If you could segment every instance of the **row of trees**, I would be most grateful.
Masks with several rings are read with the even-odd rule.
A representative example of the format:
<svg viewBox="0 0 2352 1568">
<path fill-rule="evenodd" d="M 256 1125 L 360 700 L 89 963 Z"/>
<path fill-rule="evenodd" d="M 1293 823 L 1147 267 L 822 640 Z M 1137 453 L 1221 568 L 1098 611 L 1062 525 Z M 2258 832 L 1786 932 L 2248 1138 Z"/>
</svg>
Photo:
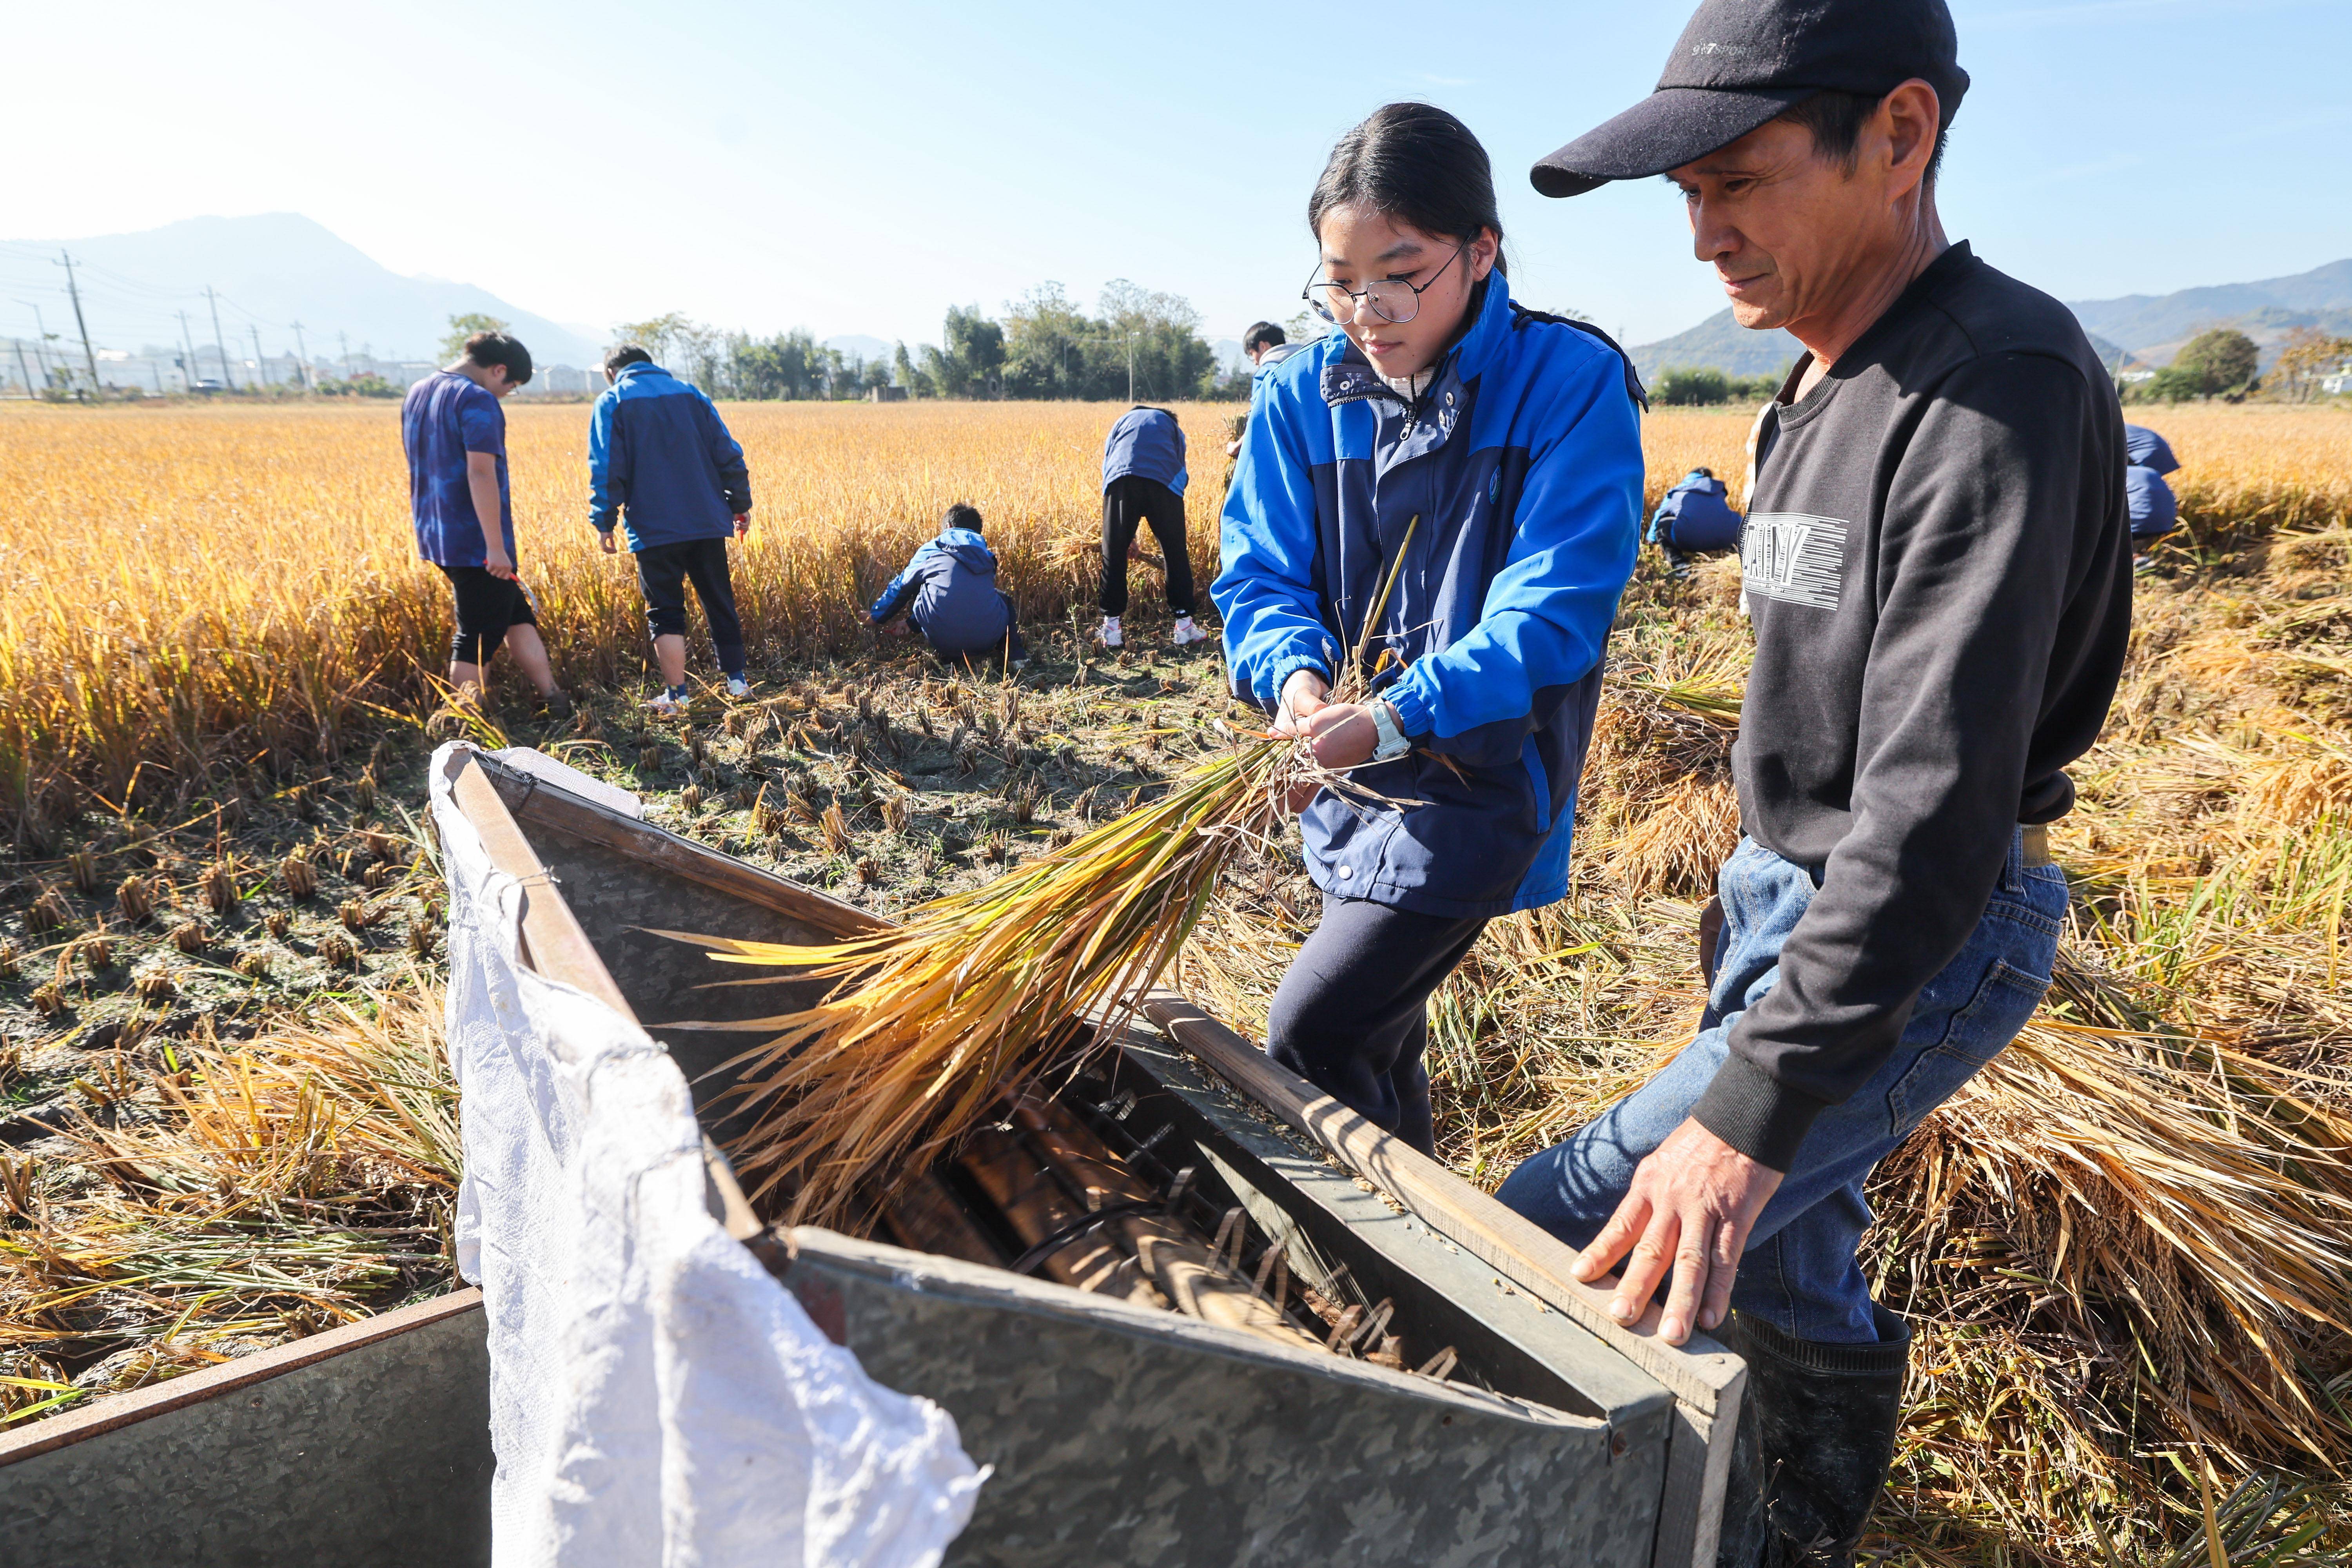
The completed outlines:
<svg viewBox="0 0 2352 1568">
<path fill-rule="evenodd" d="M 1192 307 L 1181 297 L 1116 280 L 1106 287 L 1089 315 L 1057 283 L 1046 282 L 1013 305 L 1000 321 L 973 305 L 950 308 L 942 323 L 941 342 L 866 358 L 824 346 L 803 328 L 765 338 L 709 326 L 677 312 L 616 327 L 617 340 L 639 343 L 674 373 L 689 377 L 716 397 L 788 400 L 861 398 L 877 387 L 897 387 L 914 397 L 1154 400 L 1246 395 L 1246 372 L 1222 374 Z"/>
<path fill-rule="evenodd" d="M 1200 331 L 1200 317 L 1185 299 L 1115 279 L 1104 289 L 1093 316 L 1081 310 L 1056 281 L 1045 283 L 1011 306 L 1001 322 L 973 306 L 950 308 L 942 323 L 942 345 L 896 346 L 891 355 L 866 358 L 824 346 L 803 328 L 763 339 L 698 323 L 678 311 L 615 328 L 619 341 L 642 343 L 659 362 L 718 396 L 768 400 L 860 399 L 877 387 L 898 387 L 917 397 L 1127 400 L 1246 396 L 1247 368 L 1223 374 Z M 2217 396 L 2234 402 L 2263 388 L 2257 345 L 2242 331 L 2217 328 L 2192 338 L 2164 370 L 2124 388 L 2128 401 L 2170 403 Z M 2299 327 L 2290 336 L 2268 379 L 2272 395 L 2300 403 L 2321 394 L 2323 379 L 2352 367 L 2352 339 Z M 1765 401 L 1776 393 L 1786 373 L 1738 376 L 1709 366 L 1664 370 L 1651 389 L 1654 403 L 1672 407 Z M 453 315 L 440 350 L 445 363 L 457 357 L 475 331 L 506 331 L 508 323 L 486 315 Z M 376 394 L 364 376 L 320 391 Z M 1294 337 L 1307 328 L 1303 315 L 1291 323 Z"/>
<path fill-rule="evenodd" d="M 1786 372 L 1736 377 L 1713 367 L 1665 369 L 1650 390 L 1653 404 L 1674 406 L 1704 406 L 1735 402 L 1762 402 L 1774 396 L 1786 377 Z"/>
<path fill-rule="evenodd" d="M 2352 337 L 2334 336 L 2307 327 L 2294 330 L 2267 375 L 2260 373 L 2260 347 L 2243 331 L 2224 328 L 2204 331 L 2185 343 L 2169 365 L 2122 388 L 2127 402 L 2168 404 L 2218 397 L 2236 403 L 2257 392 L 2285 401 L 2305 402 L 2324 395 L 2324 380 L 2352 369 Z M 1786 374 L 1735 377 L 1713 367 L 1669 369 L 1661 374 L 1651 389 L 1654 403 L 1664 405 L 1704 405 L 1761 401 L 1775 395 Z"/>
</svg>

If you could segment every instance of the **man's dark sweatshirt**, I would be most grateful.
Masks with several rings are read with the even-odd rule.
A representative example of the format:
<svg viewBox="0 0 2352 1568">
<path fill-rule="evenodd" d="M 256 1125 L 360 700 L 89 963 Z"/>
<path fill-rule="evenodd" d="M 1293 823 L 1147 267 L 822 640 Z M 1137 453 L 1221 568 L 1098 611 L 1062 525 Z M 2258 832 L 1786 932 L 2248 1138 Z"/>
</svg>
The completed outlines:
<svg viewBox="0 0 2352 1568">
<path fill-rule="evenodd" d="M 2063 768 L 2094 742 L 2116 686 L 2129 628 L 2131 576 L 2123 422 L 2114 390 L 2073 315 L 2058 302 L 1977 260 L 1963 242 L 1941 255 L 1800 401 L 1790 398 L 1811 360 L 1801 360 L 1759 429 L 1757 477 L 1741 540 L 1744 586 L 1758 644 L 1733 763 L 1746 832 L 1769 849 L 1817 871 L 1819 890 L 1782 948 L 1776 984 L 1734 1025 L 1727 1061 L 1693 1111 L 1702 1125 L 1763 1164 L 1786 1171 L 1814 1117 L 1858 1090 L 1893 1052 L 1925 984 L 1957 955 L 1986 910 L 2018 825 L 2054 821 L 2074 801 Z"/>
</svg>

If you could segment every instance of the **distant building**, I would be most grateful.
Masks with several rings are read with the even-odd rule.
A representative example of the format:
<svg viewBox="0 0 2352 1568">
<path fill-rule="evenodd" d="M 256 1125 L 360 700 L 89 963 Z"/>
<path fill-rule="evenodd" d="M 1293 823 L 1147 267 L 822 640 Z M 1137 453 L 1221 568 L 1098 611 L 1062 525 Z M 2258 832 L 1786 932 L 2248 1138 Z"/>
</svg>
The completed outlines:
<svg viewBox="0 0 2352 1568">
<path fill-rule="evenodd" d="M 562 364 L 551 364 L 536 367 L 532 380 L 516 395 L 522 396 L 574 396 L 602 393 L 606 385 L 600 369 L 583 369 Z"/>
<path fill-rule="evenodd" d="M 907 401 L 908 394 L 907 387 L 897 385 L 878 385 L 869 389 L 868 397 L 869 401 L 879 404 Z"/>
<path fill-rule="evenodd" d="M 2325 395 L 2337 395 L 2352 393 L 2352 363 L 2347 363 L 2334 374 L 2321 377 L 2320 387 Z"/>
<path fill-rule="evenodd" d="M 0 339 L 0 394 L 19 397 L 44 384 L 66 392 L 88 388 L 90 372 L 78 342 L 66 352 L 56 342 L 37 346 L 32 340 Z M 177 354 L 160 353 L 151 349 L 135 354 L 118 350 L 93 350 L 100 387 L 156 395 L 186 391 L 190 383 Z"/>
</svg>

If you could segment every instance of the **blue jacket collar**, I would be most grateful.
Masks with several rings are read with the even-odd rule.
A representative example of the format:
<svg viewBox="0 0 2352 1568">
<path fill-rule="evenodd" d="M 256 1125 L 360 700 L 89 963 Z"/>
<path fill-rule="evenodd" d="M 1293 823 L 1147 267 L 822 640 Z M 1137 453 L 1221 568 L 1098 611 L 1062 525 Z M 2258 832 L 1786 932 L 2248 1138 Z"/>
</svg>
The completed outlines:
<svg viewBox="0 0 2352 1568">
<path fill-rule="evenodd" d="M 1440 359 L 1431 391 L 1476 377 L 1496 356 L 1499 345 L 1511 330 L 1511 300 L 1507 279 L 1497 270 L 1486 279 L 1476 315 L 1466 333 Z M 1401 403 L 1404 400 L 1374 369 L 1352 340 L 1340 335 L 1343 350 L 1322 370 L 1322 392 L 1328 403 L 1334 405 L 1370 396 L 1386 396 Z"/>
<path fill-rule="evenodd" d="M 668 377 L 670 373 L 657 363 L 647 362 L 638 362 L 624 367 L 616 374 L 614 385 L 646 374 Z"/>
</svg>

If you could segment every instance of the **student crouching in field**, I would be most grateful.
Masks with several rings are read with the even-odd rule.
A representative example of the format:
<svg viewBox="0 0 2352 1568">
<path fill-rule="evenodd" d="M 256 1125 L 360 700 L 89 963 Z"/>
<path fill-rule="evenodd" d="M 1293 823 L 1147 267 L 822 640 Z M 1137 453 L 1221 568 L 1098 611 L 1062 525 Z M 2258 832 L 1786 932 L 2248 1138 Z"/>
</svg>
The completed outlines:
<svg viewBox="0 0 2352 1568">
<path fill-rule="evenodd" d="M 1409 102 L 1386 106 L 1340 141 L 1307 206 L 1321 257 L 1306 298 L 1340 329 L 1285 363 L 1260 384 L 1223 519 L 1223 569 L 1213 588 L 1235 687 L 1381 803 L 1317 792 L 1299 813 L 1307 868 L 1323 895 L 1323 916 L 1282 981 L 1268 1014 L 1268 1054 L 1416 1148 L 1434 1152 L 1425 1044 L 1427 999 L 1496 917 L 1565 896 L 1576 792 L 1600 698 L 1601 651 L 1636 556 L 1643 494 L 1638 383 L 1613 342 L 1584 325 L 1528 310 L 1510 298 L 1488 157 L 1468 129 L 1444 110 Z M 1328 700 L 1360 645 L 1373 689 L 1365 701 Z"/>
<path fill-rule="evenodd" d="M 596 402 L 591 423 L 592 519 L 605 553 L 615 552 L 614 529 L 621 521 L 635 561 L 663 687 L 646 704 L 664 718 L 681 714 L 687 702 L 685 584 L 689 579 L 704 611 L 730 697 L 750 695 L 744 641 L 732 590 L 727 541 L 748 536 L 751 502 L 745 456 L 702 391 L 670 375 L 642 348 L 629 344 L 609 352 L 603 366 L 610 386 Z"/>
<path fill-rule="evenodd" d="M 464 700 L 479 700 L 489 654 L 504 645 L 552 713 L 568 713 L 570 700 L 555 684 L 530 598 L 519 575 L 500 400 L 531 379 L 533 363 L 526 348 L 509 335 L 483 331 L 469 338 L 460 360 L 410 387 L 403 407 L 403 436 L 410 473 L 414 525 L 421 558 L 435 564 L 451 583 L 455 600 L 455 625 L 448 679 L 454 694 Z"/>
<path fill-rule="evenodd" d="M 1206 639 L 1208 634 L 1193 625 L 1194 586 L 1186 538 L 1183 495 L 1187 483 L 1185 436 L 1174 416 L 1162 408 L 1139 405 L 1119 418 L 1108 436 L 1104 455 L 1103 563 L 1098 602 L 1104 616 L 1097 639 L 1108 649 L 1124 646 L 1121 620 L 1129 600 L 1128 566 L 1135 549 L 1139 525 L 1147 522 L 1161 548 L 1168 605 L 1176 616 L 1171 639 L 1178 647 Z"/>
<path fill-rule="evenodd" d="M 957 503 L 944 514 L 940 534 L 918 549 L 904 570 L 888 584 L 868 611 L 870 623 L 878 629 L 888 628 L 903 609 L 937 655 L 952 661 L 1003 657 L 1017 668 L 1028 659 L 1011 598 L 996 586 L 997 561 L 982 537 L 982 515 L 969 504 Z"/>
<path fill-rule="evenodd" d="M 2126 460 L 2126 483 L 2130 533 L 2136 571 L 2148 571 L 2153 563 L 2148 552 L 2158 540 L 2178 527 L 2178 501 L 2165 477 L 2180 467 L 2163 436 L 2143 426 L 2125 426 Z"/>
</svg>

